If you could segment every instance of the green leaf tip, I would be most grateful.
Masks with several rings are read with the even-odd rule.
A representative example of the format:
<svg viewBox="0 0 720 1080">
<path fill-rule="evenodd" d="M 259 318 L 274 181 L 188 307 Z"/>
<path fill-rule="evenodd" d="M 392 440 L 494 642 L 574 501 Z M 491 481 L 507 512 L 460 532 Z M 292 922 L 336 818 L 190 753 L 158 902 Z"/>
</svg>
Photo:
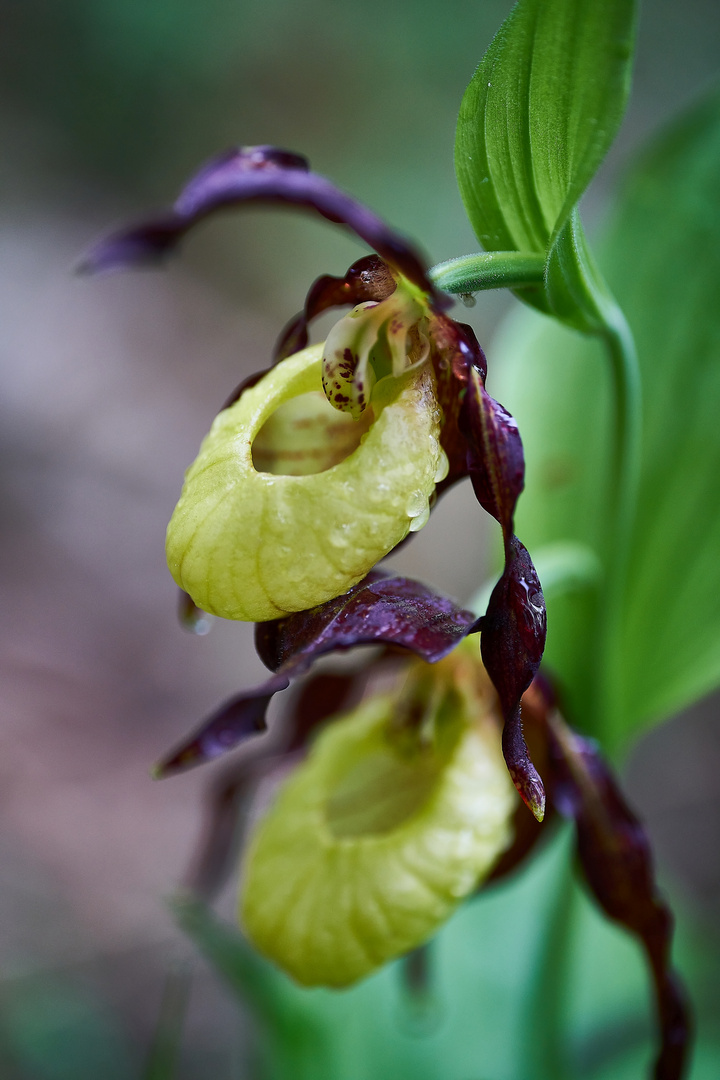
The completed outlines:
<svg viewBox="0 0 720 1080">
<path fill-rule="evenodd" d="M 321 345 L 303 350 L 277 365 L 217 417 L 185 479 L 184 489 L 167 530 L 166 554 L 174 579 L 204 611 L 230 619 L 264 621 L 313 607 L 348 590 L 408 534 L 428 520 L 430 498 L 443 471 L 444 455 L 440 446 L 440 410 L 434 394 L 434 378 L 429 365 L 378 381 L 372 396 L 372 417 L 357 423 L 322 401 Z M 319 456 L 321 470 L 293 476 L 286 460 L 290 441 L 282 425 L 292 425 L 295 436 L 306 422 L 328 435 L 323 444 L 308 449 Z M 342 427 L 340 442 L 349 452 L 343 460 L 333 462 L 338 443 L 338 426 Z M 259 471 L 253 452 L 256 439 L 264 467 L 278 471 Z M 281 406 L 296 410 L 283 421 Z M 264 425 L 274 420 L 274 433 Z"/>
<path fill-rule="evenodd" d="M 517 251 L 548 256 L 611 144 L 622 119 L 629 92 L 636 23 L 636 0 L 520 0 L 494 38 L 467 88 L 459 112 L 455 149 L 457 180 L 466 211 L 480 242 L 489 251 Z M 522 298 L 548 313 L 553 306 L 541 288 L 522 290 Z"/>
<path fill-rule="evenodd" d="M 423 685 L 417 689 L 417 700 L 425 702 L 426 713 L 419 730 L 402 729 L 403 697 L 375 697 L 330 724 L 279 793 L 267 815 L 261 820 L 246 852 L 240 908 L 241 923 L 253 944 L 302 984 L 342 987 L 356 982 L 390 960 L 425 942 L 487 875 L 510 842 L 516 797 L 502 757 L 498 721 L 489 711 L 487 691 L 461 690 L 469 649 L 464 646 L 435 666 L 419 665 Z M 474 648 L 472 671 L 482 671 Z"/>
</svg>

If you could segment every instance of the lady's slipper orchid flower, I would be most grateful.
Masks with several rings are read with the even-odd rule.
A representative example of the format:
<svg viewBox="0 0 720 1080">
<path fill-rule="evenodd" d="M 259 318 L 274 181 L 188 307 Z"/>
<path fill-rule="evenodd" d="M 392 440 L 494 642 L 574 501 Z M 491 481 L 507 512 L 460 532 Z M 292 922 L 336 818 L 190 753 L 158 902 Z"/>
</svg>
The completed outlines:
<svg viewBox="0 0 720 1080">
<path fill-rule="evenodd" d="M 544 830 L 519 804 L 512 813 L 511 788 L 503 774 L 499 750 L 500 709 L 472 640 L 472 615 L 414 582 L 377 576 L 324 610 L 258 626 L 259 653 L 275 670 L 306 671 L 314 656 L 355 643 L 393 640 L 416 655 L 394 692 L 368 696 L 348 714 L 338 716 L 326 704 L 363 680 L 374 664 L 352 675 L 316 675 L 289 710 L 280 747 L 256 745 L 256 754 L 235 766 L 217 787 L 208 828 L 189 884 L 206 899 L 221 885 L 234 854 L 233 834 L 237 808 L 283 753 L 282 778 L 275 799 L 260 817 L 245 847 L 240 918 L 254 943 L 301 983 L 340 986 L 364 977 L 377 966 L 426 940 L 464 898 L 514 869 L 527 856 Z M 546 681 L 536 678 L 523 699 L 528 737 L 548 783 L 549 810 L 574 822 L 578 865 L 588 887 L 604 913 L 634 936 L 648 959 L 654 986 L 659 1045 L 655 1076 L 681 1076 L 688 1035 L 688 1014 L 683 989 L 671 967 L 672 916 L 656 886 L 648 839 L 594 743 L 575 734 L 561 719 Z M 248 697 L 237 699 L 216 715 L 212 734 L 217 738 L 247 711 Z M 324 728 L 309 754 L 288 777 L 284 754 L 296 756 L 322 723 Z M 213 752 L 210 741 L 194 745 L 194 754 Z M 177 756 L 166 768 L 183 766 Z"/>
<path fill-rule="evenodd" d="M 450 319 L 417 251 L 371 212 L 309 169 L 304 158 L 270 146 L 233 150 L 212 161 L 188 184 L 169 213 L 103 240 L 88 254 L 83 268 L 97 271 L 156 260 L 171 251 L 190 228 L 215 210 L 248 202 L 291 203 L 348 226 L 378 254 L 358 260 L 343 278 L 323 276 L 311 286 L 303 312 L 281 334 L 274 367 L 245 384 L 225 404 L 192 467 L 168 531 L 167 558 L 175 578 L 201 608 L 230 618 L 255 620 L 257 650 L 272 673 L 262 685 L 227 702 L 157 767 L 162 776 L 218 756 L 264 728 L 268 702 L 326 653 L 369 643 L 412 652 L 416 658 L 403 690 L 369 699 L 348 715 L 335 717 L 262 819 L 246 852 L 241 917 L 256 944 L 304 984 L 348 985 L 389 959 L 422 943 L 482 881 L 511 867 L 539 834 L 531 816 L 513 814 L 512 788 L 500 762 L 500 745 L 513 782 L 539 821 L 545 813 L 546 790 L 528 754 L 520 713 L 524 701 L 531 745 L 546 777 L 548 806 L 576 822 L 579 860 L 594 896 L 610 917 L 637 934 L 653 971 L 662 1041 L 656 1076 L 679 1075 L 686 1042 L 686 1009 L 669 965 L 671 918 L 655 886 L 647 840 L 594 746 L 568 730 L 537 676 L 546 633 L 543 595 L 530 556 L 513 532 L 515 507 L 525 479 L 522 445 L 515 421 L 485 390 L 486 362 L 470 328 Z M 424 524 L 434 492 L 469 474 L 479 503 L 502 526 L 505 566 L 482 618 L 416 582 L 387 576 L 372 567 L 412 529 Z M 352 308 L 332 329 L 324 346 L 308 347 L 308 324 L 325 309 Z M 285 749 L 297 751 L 322 717 L 316 707 L 310 721 L 300 717 Z M 470 636 L 480 631 L 483 665 Z"/>
<path fill-rule="evenodd" d="M 356 430 L 342 435 L 358 444 L 346 458 L 323 471 L 297 475 L 280 475 L 273 460 L 268 471 L 257 470 L 253 452 L 256 437 L 285 403 L 299 405 L 309 397 L 305 410 L 292 418 L 295 429 L 304 430 L 309 407 L 318 415 L 322 365 L 319 347 L 311 347 L 281 362 L 217 417 L 194 463 L 187 472 L 183 492 L 167 531 L 167 563 L 176 581 L 203 610 L 228 618 L 260 622 L 316 606 L 353 586 L 415 526 L 427 519 L 429 498 L 443 473 L 440 443 L 440 412 L 434 393 L 433 371 L 428 368 L 380 382 L 372 398 L 373 421 L 369 425 L 348 421 Z M 324 417 L 333 410 L 329 406 L 319 415 L 331 437 L 342 424 Z M 266 436 L 265 446 L 272 453 L 273 435 Z"/>
<path fill-rule="evenodd" d="M 460 647 L 432 668 L 416 660 L 401 691 L 368 699 L 349 714 L 334 719 L 314 743 L 307 758 L 288 779 L 255 830 L 245 855 L 240 915 L 250 941 L 304 985 L 346 986 L 428 939 L 467 895 L 476 889 L 511 841 L 515 797 L 500 750 L 500 718 L 492 709 L 495 694 L 470 644 Z"/>
<path fill-rule="evenodd" d="M 446 486 L 469 473 L 479 501 L 501 524 L 505 543 L 505 569 L 483 621 L 482 651 L 489 675 L 499 690 L 505 722 L 503 749 L 514 783 L 538 819 L 544 812 L 543 784 L 530 760 L 521 731 L 520 700 L 539 665 L 545 641 L 545 602 L 529 556 L 512 531 L 514 508 L 524 482 L 522 444 L 514 420 L 485 391 L 486 360 L 470 329 L 444 315 L 447 299 L 437 293 L 415 248 L 359 203 L 310 170 L 302 157 L 270 147 L 252 147 L 226 153 L 202 168 L 165 215 L 102 240 L 85 258 L 83 269 L 95 271 L 155 261 L 169 252 L 193 225 L 217 209 L 249 202 L 293 203 L 348 226 L 378 253 L 353 265 L 344 278 L 322 277 L 310 289 L 303 313 L 287 327 L 278 344 L 279 364 L 251 387 L 245 386 L 220 414 L 188 474 L 182 497 L 168 529 L 167 551 L 172 573 L 200 608 L 238 619 L 271 620 L 321 605 L 350 590 L 409 532 L 425 522 L 436 482 Z M 313 446 L 324 471 L 278 469 L 290 422 L 280 411 L 289 405 L 295 420 L 318 416 L 317 392 L 322 388 L 330 405 L 359 424 L 356 444 L 346 427 L 342 437 L 352 452 L 336 463 L 326 447 Z M 306 349 L 308 323 L 323 311 L 341 305 L 355 308 L 334 327 L 322 352 Z M 259 461 L 275 460 L 276 471 L 261 472 Z"/>
</svg>

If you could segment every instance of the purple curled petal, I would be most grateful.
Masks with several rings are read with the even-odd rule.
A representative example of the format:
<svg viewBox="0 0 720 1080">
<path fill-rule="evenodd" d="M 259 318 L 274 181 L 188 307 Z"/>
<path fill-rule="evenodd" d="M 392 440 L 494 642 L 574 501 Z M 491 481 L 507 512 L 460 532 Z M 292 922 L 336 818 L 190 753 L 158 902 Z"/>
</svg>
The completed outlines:
<svg viewBox="0 0 720 1080">
<path fill-rule="evenodd" d="M 504 714 L 510 715 L 534 677 L 542 658 L 546 634 L 546 618 L 545 605 L 540 583 L 528 552 L 514 535 L 508 545 L 508 557 L 504 573 L 492 593 L 487 612 L 482 621 L 482 634 L 481 641 L 483 661 L 498 693 Z"/>
<path fill-rule="evenodd" d="M 512 713 L 505 718 L 502 736 L 503 755 L 511 778 L 523 800 L 538 821 L 542 821 L 545 815 L 545 807 L 546 801 L 544 784 L 530 757 L 523 731 L 521 709 L 519 702 Z"/>
<path fill-rule="evenodd" d="M 431 663 L 447 655 L 469 631 L 475 620 L 474 615 L 451 600 L 410 579 L 387 576 L 379 571 L 374 571 L 345 594 L 313 609 L 293 614 L 279 620 L 256 624 L 256 648 L 261 659 L 273 671 L 287 673 L 305 669 L 315 658 L 326 653 L 366 644 L 382 644 L 403 647 Z"/>
<path fill-rule="evenodd" d="M 522 797 L 537 818 L 541 819 L 544 813 L 545 796 L 542 782 L 530 759 L 522 730 L 520 701 L 538 669 L 544 650 L 546 634 L 546 610 L 540 583 L 528 552 L 516 537 L 512 536 L 506 547 L 506 565 L 503 575 L 493 591 L 486 614 L 481 621 L 481 650 L 483 661 L 498 694 L 505 722 L 503 737 L 503 750 L 511 777 Z"/>
<path fill-rule="evenodd" d="M 460 428 L 460 416 L 470 368 L 474 366 L 484 373 L 486 369 L 485 358 L 472 328 L 456 321 L 443 314 L 435 314 L 431 324 L 431 334 L 434 346 L 431 354 L 436 382 L 437 399 L 442 409 L 443 421 L 441 433 L 441 445 L 448 458 L 448 476 L 437 485 L 436 491 L 438 496 L 459 480 L 468 475 L 467 458 L 467 441 Z"/>
<path fill-rule="evenodd" d="M 436 292 L 426 273 L 425 261 L 413 245 L 370 210 L 323 177 L 308 170 L 305 159 L 289 152 L 270 147 L 248 147 L 225 152 L 204 165 L 182 191 L 171 212 L 127 230 L 121 230 L 100 241 L 82 261 L 80 270 L 92 272 L 156 262 L 170 252 L 193 226 L 218 210 L 247 203 L 292 205 L 311 211 L 334 223 L 345 225 L 389 263 L 436 300 L 438 306 L 445 306 L 446 299 Z"/>
<path fill-rule="evenodd" d="M 115 232 L 97 242 L 81 259 L 76 268 L 79 274 L 97 274 L 130 267 L 150 267 L 161 264 L 178 243 L 181 222 L 176 214 L 164 213 L 155 218 L 126 229 Z"/>
<path fill-rule="evenodd" d="M 440 660 L 469 632 L 475 620 L 473 613 L 411 579 L 390 577 L 379 571 L 375 571 L 345 594 L 318 607 L 256 626 L 256 645 L 261 659 L 274 673 L 264 684 L 230 699 L 156 765 L 154 776 L 163 778 L 220 756 L 254 735 L 266 730 L 265 715 L 270 700 L 274 694 L 287 688 L 292 680 L 305 673 L 319 656 L 365 644 L 381 644 L 405 648 L 429 662 Z"/>
<path fill-rule="evenodd" d="M 627 804 L 613 774 L 594 743 L 575 734 L 555 715 L 549 724 L 550 744 L 550 773 L 552 801 L 562 814 L 575 821 L 579 859 L 586 879 L 597 901 L 609 918 L 623 926 L 638 938 L 645 951 L 652 973 L 660 1038 L 660 1048 L 653 1074 L 656 1080 L 679 1080 L 684 1074 L 690 1039 L 690 1022 L 685 993 L 671 966 L 672 914 L 656 886 L 650 843 L 644 828 Z"/>
<path fill-rule="evenodd" d="M 266 730 L 265 717 L 268 705 L 273 695 L 289 686 L 289 679 L 277 674 L 258 688 L 235 696 L 226 702 L 156 765 L 152 775 L 159 779 L 164 778 L 218 757 L 233 749 L 249 738 Z"/>
<path fill-rule="evenodd" d="M 518 498 L 523 489 L 525 468 L 523 448 L 516 420 L 486 392 L 481 374 L 473 366 L 468 373 L 467 389 L 460 419 L 460 425 L 468 446 L 468 467 L 476 497 L 485 510 L 499 522 L 506 537 L 512 533 L 514 513 Z"/>
</svg>

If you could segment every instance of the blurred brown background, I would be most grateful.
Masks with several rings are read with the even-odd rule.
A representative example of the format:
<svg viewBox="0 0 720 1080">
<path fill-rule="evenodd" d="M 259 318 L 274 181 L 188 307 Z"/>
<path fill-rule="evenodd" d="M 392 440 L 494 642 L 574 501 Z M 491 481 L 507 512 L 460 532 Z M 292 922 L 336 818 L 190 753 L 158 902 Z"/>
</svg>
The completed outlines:
<svg viewBox="0 0 720 1080">
<path fill-rule="evenodd" d="M 2 493 L 0 799 L 0 1076 L 21 1080 L 139 1076 L 156 1019 L 166 964 L 185 952 L 162 903 L 182 873 L 199 828 L 201 799 L 212 768 L 159 784 L 148 779 L 153 759 L 226 696 L 261 676 L 248 626 L 216 624 L 208 637 L 192 638 L 176 625 L 176 590 L 164 566 L 163 535 L 187 465 L 226 394 L 244 375 L 266 364 L 275 335 L 320 272 L 342 273 L 364 250 L 337 229 L 280 212 L 247 212 L 209 223 L 168 271 L 90 280 L 71 276 L 73 261 L 99 232 L 168 201 L 201 160 L 232 143 L 270 142 L 293 148 L 420 242 L 433 262 L 477 248 L 453 183 L 454 119 L 465 84 L 510 4 L 499 0 L 365 0 L 361 4 L 332 0 L 64 0 L 2 0 L 0 58 L 2 168 L 0 172 L 0 489 Z M 720 818 L 715 781 L 720 759 L 716 704 L 709 704 L 648 737 L 630 761 L 628 783 L 650 822 L 666 867 L 688 902 L 709 919 L 718 912 Z M 585 206 L 591 226 L 600 220 L 626 164 L 639 143 L 711 81 L 720 56 L 720 14 L 715 0 L 651 0 L 643 13 L 635 93 L 627 123 Z M 484 535 L 472 496 L 461 488 L 396 561 L 404 569 L 461 598 L 473 593 L 485 574 Z M 209 974 L 200 974 L 191 1000 L 182 1077 L 237 1076 L 242 1053 L 235 1011 Z M 492 330 L 514 301 L 486 293 L 469 315 L 492 359 Z"/>
</svg>

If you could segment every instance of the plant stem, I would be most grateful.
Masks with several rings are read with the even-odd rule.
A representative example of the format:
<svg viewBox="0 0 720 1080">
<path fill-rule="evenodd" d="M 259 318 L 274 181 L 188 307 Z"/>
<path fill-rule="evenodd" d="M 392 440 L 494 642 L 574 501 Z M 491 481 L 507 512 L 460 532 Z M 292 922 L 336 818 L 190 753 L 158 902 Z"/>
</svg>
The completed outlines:
<svg viewBox="0 0 720 1080">
<path fill-rule="evenodd" d="M 438 264 L 429 270 L 429 276 L 438 288 L 452 294 L 470 294 L 483 290 L 502 288 L 518 288 L 534 285 L 542 285 L 545 258 L 540 254 L 510 251 L 506 252 L 483 252 L 451 259 Z"/>
<path fill-rule="evenodd" d="M 154 1035 L 153 1041 L 143 1075 L 143 1080 L 171 1080 L 176 1074 L 186 1011 L 190 990 L 192 974 L 189 963 L 178 962 L 171 967 L 167 974 L 160 1015 Z"/>
<path fill-rule="evenodd" d="M 569 834 L 562 844 L 561 864 L 557 869 L 553 902 L 547 918 L 537 962 L 524 1030 L 524 1041 L 522 1063 L 526 1071 L 523 1075 L 538 1080 L 569 1080 L 569 1064 L 565 1037 L 566 1033 L 567 982 L 572 958 L 572 937 L 574 929 L 575 887 L 573 879 Z"/>
<path fill-rule="evenodd" d="M 618 689 L 620 666 L 622 614 L 628 578 L 632 538 L 636 514 L 641 467 L 642 439 L 642 384 L 636 348 L 631 329 L 620 307 L 614 302 L 606 307 L 605 329 L 602 335 L 611 363 L 614 412 L 614 443 L 610 482 L 611 515 L 607 547 L 607 589 L 601 624 L 599 670 L 602 674 L 599 709 L 604 731 L 617 730 L 619 700 Z"/>
</svg>

